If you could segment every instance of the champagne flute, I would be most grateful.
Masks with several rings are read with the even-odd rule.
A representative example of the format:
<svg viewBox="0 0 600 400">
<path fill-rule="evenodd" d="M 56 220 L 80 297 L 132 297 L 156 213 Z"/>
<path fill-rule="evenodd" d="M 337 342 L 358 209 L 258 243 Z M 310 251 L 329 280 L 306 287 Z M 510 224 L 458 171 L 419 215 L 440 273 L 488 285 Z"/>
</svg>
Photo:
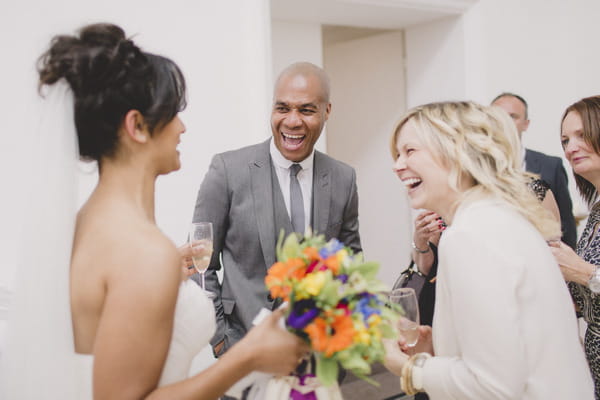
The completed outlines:
<svg viewBox="0 0 600 400">
<path fill-rule="evenodd" d="M 405 339 L 407 347 L 414 347 L 417 343 L 419 336 L 419 312 L 417 298 L 414 289 L 410 288 L 399 288 L 391 291 L 389 295 L 390 302 L 400 306 L 403 314 L 400 318 L 397 326 L 400 333 Z"/>
<path fill-rule="evenodd" d="M 194 266 L 200 275 L 201 277 L 201 287 L 211 298 L 213 294 L 205 290 L 205 273 L 210 263 L 213 251 L 213 237 L 212 222 L 196 222 L 191 224 L 188 241 L 191 248 L 192 258 Z"/>
</svg>

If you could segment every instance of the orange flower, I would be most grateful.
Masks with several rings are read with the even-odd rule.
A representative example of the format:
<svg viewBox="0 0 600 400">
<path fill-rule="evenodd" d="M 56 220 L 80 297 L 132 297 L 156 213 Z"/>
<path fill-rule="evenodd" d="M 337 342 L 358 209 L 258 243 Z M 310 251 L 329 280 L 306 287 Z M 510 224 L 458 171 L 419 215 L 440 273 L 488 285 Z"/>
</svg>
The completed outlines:
<svg viewBox="0 0 600 400">
<path fill-rule="evenodd" d="M 299 280 L 303 278 L 306 274 L 306 265 L 304 261 L 300 258 L 292 258 L 287 260 L 285 264 L 288 268 L 287 276 L 290 278 Z"/>
<path fill-rule="evenodd" d="M 276 281 L 281 281 L 286 278 L 289 269 L 287 265 L 281 262 L 277 262 L 269 268 L 268 273 L 265 279 L 266 284 L 269 285 L 269 281 L 273 282 Z"/>
<path fill-rule="evenodd" d="M 285 264 L 281 262 L 277 262 L 268 270 L 268 274 L 265 278 L 265 285 L 269 288 L 271 296 L 275 298 L 280 297 L 287 301 L 289 300 L 289 295 L 291 291 L 291 286 L 283 284 L 288 276 L 290 268 Z"/>
<path fill-rule="evenodd" d="M 336 315 L 333 322 L 330 327 L 325 320 L 321 318 L 317 318 L 303 330 L 309 335 L 314 350 L 325 353 L 325 356 L 330 357 L 336 352 L 343 350 L 352 345 L 355 332 L 352 319 L 348 316 L 344 315 Z"/>
<path fill-rule="evenodd" d="M 271 297 L 276 298 L 280 297 L 281 298 L 285 301 L 289 301 L 289 296 L 292 290 L 291 286 L 287 285 L 275 285 L 270 287 L 270 291 Z"/>
<path fill-rule="evenodd" d="M 320 352 L 324 352 L 327 346 L 327 332 L 326 334 L 327 326 L 326 321 L 319 317 L 318 317 L 313 320 L 313 322 L 304 327 L 304 331 L 309 335 L 313 349 Z"/>
<path fill-rule="evenodd" d="M 332 255 L 325 260 L 325 265 L 332 271 L 335 276 L 339 273 L 339 261 L 337 256 L 336 255 Z"/>
<path fill-rule="evenodd" d="M 282 262 L 277 262 L 271 266 L 265 278 L 265 283 L 269 289 L 272 297 L 280 297 L 285 301 L 289 301 L 289 296 L 292 290 L 292 288 L 288 280 L 290 279 L 301 280 L 306 274 L 306 266 L 304 262 L 301 258 L 291 258 L 284 263 Z"/>
<path fill-rule="evenodd" d="M 303 254 L 312 262 L 312 261 L 316 261 L 320 259 L 320 257 L 319 253 L 317 249 L 313 247 L 307 247 L 303 250 Z"/>
</svg>

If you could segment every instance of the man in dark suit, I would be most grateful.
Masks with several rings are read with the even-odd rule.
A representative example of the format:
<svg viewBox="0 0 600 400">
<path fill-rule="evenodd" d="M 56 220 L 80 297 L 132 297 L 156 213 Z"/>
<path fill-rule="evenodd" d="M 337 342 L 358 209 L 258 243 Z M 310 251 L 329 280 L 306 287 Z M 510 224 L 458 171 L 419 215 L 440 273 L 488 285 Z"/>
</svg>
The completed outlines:
<svg viewBox="0 0 600 400">
<path fill-rule="evenodd" d="M 358 227 L 358 198 L 354 168 L 313 149 L 330 114 L 329 81 L 323 69 L 309 63 L 296 63 L 285 69 L 278 78 L 275 84 L 271 117 L 272 138 L 258 144 L 215 155 L 199 190 L 193 220 L 213 222 L 214 252 L 206 274 L 206 288 L 215 295 L 214 300 L 217 322 L 217 331 L 211 342 L 215 356 L 219 356 L 241 338 L 252 325 L 252 320 L 262 307 L 272 309 L 278 304 L 268 295 L 264 280 L 267 270 L 276 260 L 275 247 L 280 232 L 303 232 L 309 225 L 315 233 L 324 234 L 327 239 L 335 237 L 358 253 L 361 249 Z M 223 283 L 219 282 L 216 271 L 223 267 Z M 290 175 L 293 169 L 296 180 Z M 299 184 L 300 190 L 292 193 Z"/>
<path fill-rule="evenodd" d="M 542 180 L 546 181 L 549 185 L 556 200 L 560 213 L 562 232 L 562 240 L 574 249 L 576 244 L 576 226 L 572 210 L 572 203 L 568 188 L 568 180 L 561 158 L 547 155 L 530 149 L 525 149 L 524 154 L 524 165 L 527 171 L 540 175 Z M 497 106 L 505 110 L 511 117 L 515 123 L 520 136 L 527 130 L 530 122 L 528 118 L 528 106 L 526 101 L 520 96 L 513 93 L 506 92 L 497 96 L 492 102 L 492 106 Z"/>
</svg>

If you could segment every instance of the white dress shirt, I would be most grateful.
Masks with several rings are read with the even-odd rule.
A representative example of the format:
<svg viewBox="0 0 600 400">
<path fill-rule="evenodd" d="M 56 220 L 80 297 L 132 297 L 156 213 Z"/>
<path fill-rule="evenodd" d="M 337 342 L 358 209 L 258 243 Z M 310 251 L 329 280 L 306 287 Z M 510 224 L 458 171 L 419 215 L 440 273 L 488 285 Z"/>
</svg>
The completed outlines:
<svg viewBox="0 0 600 400">
<path fill-rule="evenodd" d="M 302 170 L 298 172 L 297 177 L 301 188 L 304 208 L 305 227 L 311 226 L 312 192 L 313 174 L 314 148 L 307 158 L 300 162 Z M 279 151 L 275 145 L 271 137 L 270 146 L 270 153 L 277 176 L 278 180 L 283 196 L 286 208 L 289 216 L 291 215 L 290 210 L 290 182 L 289 169 L 293 162 L 285 158 Z"/>
<path fill-rule="evenodd" d="M 422 371 L 423 387 L 432 400 L 470 399 L 477 400 L 509 399 L 530 400 L 567 399 L 594 399 L 593 383 L 578 334 L 578 329 L 573 304 L 557 264 L 545 241 L 532 224 L 505 202 L 493 198 L 460 205 L 451 224 L 440 239 L 433 336 L 435 356 L 426 361 Z"/>
</svg>

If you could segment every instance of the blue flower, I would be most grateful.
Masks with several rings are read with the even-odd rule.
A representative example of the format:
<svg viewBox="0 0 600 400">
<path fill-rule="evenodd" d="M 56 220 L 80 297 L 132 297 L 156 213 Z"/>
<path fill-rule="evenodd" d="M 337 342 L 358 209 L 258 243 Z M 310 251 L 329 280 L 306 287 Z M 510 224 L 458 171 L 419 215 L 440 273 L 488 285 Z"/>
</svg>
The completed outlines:
<svg viewBox="0 0 600 400">
<path fill-rule="evenodd" d="M 359 300 L 356 305 L 356 309 L 360 311 L 363 317 L 365 323 L 371 315 L 375 314 L 380 315 L 382 311 L 378 307 L 380 302 L 378 300 L 375 296 L 371 294 L 367 294 Z M 371 306 L 371 300 L 374 300 L 375 302 L 374 306 Z"/>
<path fill-rule="evenodd" d="M 319 254 L 323 259 L 325 259 L 335 254 L 340 250 L 344 248 L 344 245 L 338 240 L 334 238 L 333 238 L 322 248 L 320 249 Z"/>
<path fill-rule="evenodd" d="M 286 321 L 287 325 L 297 330 L 301 330 L 315 319 L 318 315 L 320 311 L 316 306 L 315 300 L 311 299 L 305 299 L 299 301 L 294 304 L 292 309 Z"/>
<path fill-rule="evenodd" d="M 343 283 L 346 283 L 348 280 L 348 275 L 346 274 L 341 274 L 335 277 L 335 278 L 339 280 Z"/>
</svg>

